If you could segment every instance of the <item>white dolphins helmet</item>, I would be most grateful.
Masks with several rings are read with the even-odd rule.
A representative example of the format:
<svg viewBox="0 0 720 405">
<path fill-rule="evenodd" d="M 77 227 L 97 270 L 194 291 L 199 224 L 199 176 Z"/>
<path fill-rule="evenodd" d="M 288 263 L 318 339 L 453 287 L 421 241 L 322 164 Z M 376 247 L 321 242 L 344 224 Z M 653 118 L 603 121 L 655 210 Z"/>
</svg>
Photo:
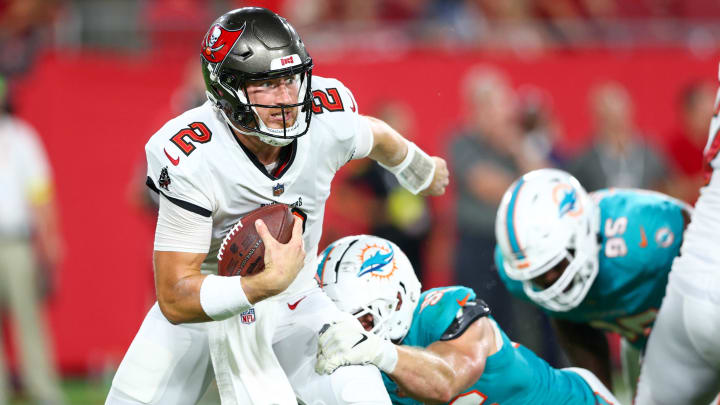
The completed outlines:
<svg viewBox="0 0 720 405">
<path fill-rule="evenodd" d="M 503 257 L 503 269 L 511 279 L 522 281 L 524 290 L 530 299 L 547 309 L 560 312 L 568 311 L 578 306 L 585 297 L 598 273 L 598 249 L 599 214 L 594 203 L 577 180 L 567 172 L 555 169 L 540 169 L 526 174 L 514 182 L 504 194 L 497 213 L 495 228 L 496 239 Z"/>
<path fill-rule="evenodd" d="M 343 238 L 331 244 L 319 255 L 316 279 L 323 289 L 341 310 L 359 318 L 371 313 L 373 320 L 372 332 L 381 337 L 398 342 L 403 340 L 410 327 L 414 312 L 419 300 L 421 286 L 412 266 L 405 254 L 394 243 L 382 238 L 366 235 L 357 235 Z"/>
</svg>

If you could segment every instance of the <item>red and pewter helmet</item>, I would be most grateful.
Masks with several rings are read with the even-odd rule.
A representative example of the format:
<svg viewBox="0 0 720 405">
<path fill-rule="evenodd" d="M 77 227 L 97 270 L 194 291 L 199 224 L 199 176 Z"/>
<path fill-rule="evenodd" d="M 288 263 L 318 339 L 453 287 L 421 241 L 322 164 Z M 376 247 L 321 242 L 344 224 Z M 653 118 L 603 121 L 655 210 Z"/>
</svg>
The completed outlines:
<svg viewBox="0 0 720 405">
<path fill-rule="evenodd" d="M 295 29 L 283 18 L 268 9 L 257 7 L 245 7 L 228 12 L 217 19 L 210 27 L 201 44 L 201 62 L 207 97 L 221 113 L 228 124 L 242 133 L 257 136 L 264 142 L 277 146 L 285 146 L 308 131 L 312 115 L 311 108 L 311 81 L 313 62 Z M 295 75 L 300 82 L 296 103 L 281 105 L 250 104 L 246 88 L 249 82 L 267 80 Z M 295 122 L 280 129 L 269 128 L 258 116 L 256 107 L 282 109 L 283 118 L 287 109 L 299 108 Z"/>
</svg>

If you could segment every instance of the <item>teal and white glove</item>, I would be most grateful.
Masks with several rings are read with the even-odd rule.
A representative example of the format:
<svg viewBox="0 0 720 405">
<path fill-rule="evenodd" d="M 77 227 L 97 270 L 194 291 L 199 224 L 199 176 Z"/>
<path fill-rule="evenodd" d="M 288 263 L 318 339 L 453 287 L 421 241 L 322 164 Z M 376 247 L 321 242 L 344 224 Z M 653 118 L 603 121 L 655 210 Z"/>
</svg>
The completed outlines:
<svg viewBox="0 0 720 405">
<path fill-rule="evenodd" d="M 357 319 L 353 318 L 329 324 L 325 324 L 319 333 L 317 360 L 315 369 L 318 374 L 332 374 L 338 367 L 348 365 L 356 365 L 373 364 L 386 373 L 390 373 L 395 369 L 398 359 L 397 349 L 391 341 L 380 338 L 371 332 L 365 331 Z"/>
</svg>

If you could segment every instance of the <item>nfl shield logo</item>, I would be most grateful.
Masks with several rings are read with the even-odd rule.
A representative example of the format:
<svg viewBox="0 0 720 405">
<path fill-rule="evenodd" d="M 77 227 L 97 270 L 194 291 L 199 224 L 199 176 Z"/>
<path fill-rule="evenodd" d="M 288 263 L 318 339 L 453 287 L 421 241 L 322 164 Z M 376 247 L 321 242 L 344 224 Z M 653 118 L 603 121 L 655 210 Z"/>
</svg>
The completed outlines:
<svg viewBox="0 0 720 405">
<path fill-rule="evenodd" d="M 273 195 L 276 196 L 280 196 L 284 191 L 284 185 L 283 183 L 279 183 L 274 186 L 273 187 Z"/>
<path fill-rule="evenodd" d="M 255 313 L 254 308 L 250 308 L 250 309 L 240 314 L 242 324 L 250 324 L 254 322 L 255 322 Z"/>
</svg>

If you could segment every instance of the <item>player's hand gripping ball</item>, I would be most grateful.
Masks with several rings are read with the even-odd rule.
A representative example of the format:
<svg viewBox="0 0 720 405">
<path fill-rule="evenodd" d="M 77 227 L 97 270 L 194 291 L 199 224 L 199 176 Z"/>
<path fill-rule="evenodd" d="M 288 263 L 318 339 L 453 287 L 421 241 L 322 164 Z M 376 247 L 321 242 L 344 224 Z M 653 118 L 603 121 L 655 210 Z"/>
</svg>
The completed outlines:
<svg viewBox="0 0 720 405">
<path fill-rule="evenodd" d="M 225 237 L 218 252 L 218 274 L 222 276 L 233 276 L 237 275 L 244 276 L 261 272 L 265 269 L 264 256 L 265 247 L 253 223 L 260 218 L 266 225 L 271 235 L 280 243 L 288 243 L 292 235 L 294 216 L 289 207 L 284 204 L 272 204 L 254 210 L 244 216 L 229 232 Z"/>
</svg>

